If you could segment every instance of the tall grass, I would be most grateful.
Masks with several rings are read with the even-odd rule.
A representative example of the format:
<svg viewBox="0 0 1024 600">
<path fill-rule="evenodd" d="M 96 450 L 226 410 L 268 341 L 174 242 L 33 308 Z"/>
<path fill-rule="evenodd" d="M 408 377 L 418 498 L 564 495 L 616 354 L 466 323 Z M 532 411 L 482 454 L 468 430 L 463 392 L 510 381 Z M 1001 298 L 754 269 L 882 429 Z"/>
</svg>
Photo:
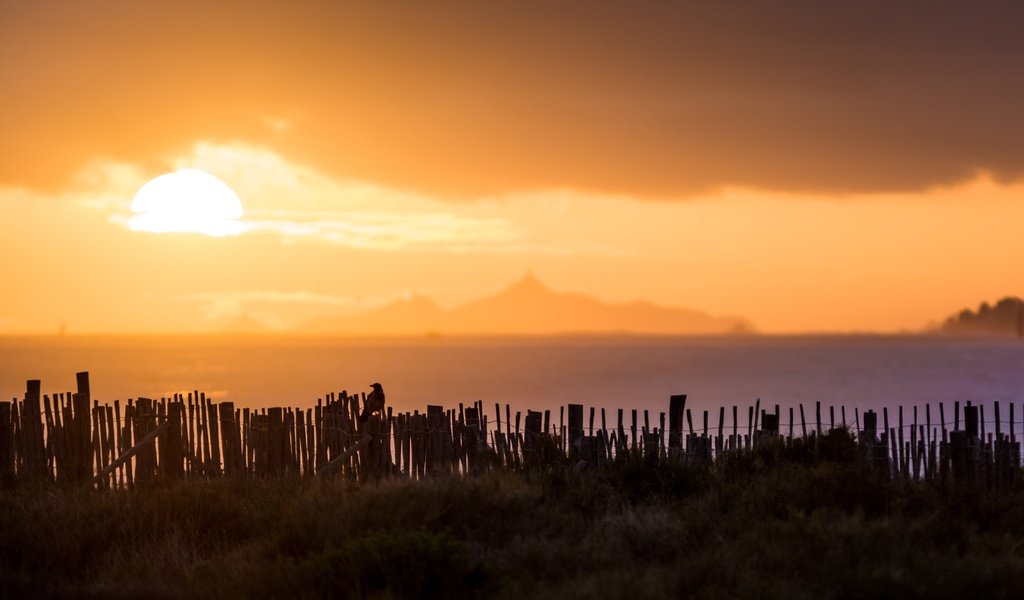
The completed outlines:
<svg viewBox="0 0 1024 600">
<path fill-rule="evenodd" d="M 599 470 L 574 476 L 568 467 L 417 482 L 396 480 L 360 487 L 341 481 L 272 480 L 165 483 L 127 491 L 99 492 L 42 486 L 15 488 L 0 496 L 0 596 L 5 597 L 364 597 L 539 597 L 756 597 L 801 598 L 952 597 L 983 592 L 986 597 L 1024 598 L 1024 492 L 942 491 L 928 485 L 889 482 L 864 470 L 839 448 L 834 455 L 813 457 L 767 451 L 736 455 L 707 470 L 629 460 Z"/>
</svg>

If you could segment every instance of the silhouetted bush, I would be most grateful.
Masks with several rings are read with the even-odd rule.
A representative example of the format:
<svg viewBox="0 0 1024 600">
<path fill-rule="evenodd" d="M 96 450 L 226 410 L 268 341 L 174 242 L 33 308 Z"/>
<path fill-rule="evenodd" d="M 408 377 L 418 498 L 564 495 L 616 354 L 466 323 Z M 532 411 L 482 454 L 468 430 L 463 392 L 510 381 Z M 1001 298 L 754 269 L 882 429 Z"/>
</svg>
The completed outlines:
<svg viewBox="0 0 1024 600">
<path fill-rule="evenodd" d="M 638 457 L 613 462 L 600 469 L 574 473 L 570 464 L 551 464 L 537 471 L 489 473 L 469 478 L 448 477 L 425 481 L 389 480 L 360 487 L 341 478 L 329 481 L 288 479 L 160 484 L 109 494 L 48 486 L 22 486 L 0 495 L 0 597 L 298 598 L 423 597 L 722 597 L 812 598 L 829 597 L 1024 597 L 1024 491 L 982 492 L 889 480 L 849 458 L 849 433 L 839 432 L 795 444 L 768 443 L 752 451 L 731 453 L 710 468 L 671 462 L 650 464 Z"/>
<path fill-rule="evenodd" d="M 385 593 L 405 598 L 449 598 L 476 597 L 488 581 L 489 576 L 482 560 L 465 545 L 447 535 L 415 530 L 392 530 L 379 532 L 303 557 L 296 566 L 299 579 L 309 581 L 319 593 L 327 597 L 364 597 Z"/>
<path fill-rule="evenodd" d="M 826 433 L 819 438 L 818 447 L 818 457 L 823 461 L 832 463 L 851 464 L 857 460 L 857 447 L 856 440 L 852 432 L 844 428 L 836 428 Z"/>
</svg>

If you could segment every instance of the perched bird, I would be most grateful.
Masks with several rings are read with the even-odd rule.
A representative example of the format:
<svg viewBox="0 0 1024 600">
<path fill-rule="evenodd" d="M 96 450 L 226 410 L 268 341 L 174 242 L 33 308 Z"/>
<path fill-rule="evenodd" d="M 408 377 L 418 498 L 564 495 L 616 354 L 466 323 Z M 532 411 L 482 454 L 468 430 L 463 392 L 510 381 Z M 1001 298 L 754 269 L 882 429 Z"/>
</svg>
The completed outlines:
<svg viewBox="0 0 1024 600">
<path fill-rule="evenodd" d="M 360 422 L 366 422 L 372 413 L 383 411 L 385 404 L 385 394 L 380 383 L 375 383 L 371 385 L 372 390 L 370 394 L 366 396 L 364 407 L 360 417 Z"/>
</svg>

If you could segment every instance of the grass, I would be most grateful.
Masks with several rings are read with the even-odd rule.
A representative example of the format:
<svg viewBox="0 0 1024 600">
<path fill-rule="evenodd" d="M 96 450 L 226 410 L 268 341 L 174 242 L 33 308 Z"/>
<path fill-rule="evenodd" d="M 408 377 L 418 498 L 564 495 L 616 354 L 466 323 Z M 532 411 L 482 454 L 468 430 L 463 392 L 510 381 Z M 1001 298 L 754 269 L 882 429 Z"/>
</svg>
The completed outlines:
<svg viewBox="0 0 1024 600">
<path fill-rule="evenodd" d="M 0 495 L 0 597 L 261 597 L 502 598 L 649 597 L 762 598 L 1024 597 L 1024 491 L 976 492 L 886 481 L 864 470 L 841 448 L 828 456 L 763 451 L 736 456 L 707 470 L 629 460 L 575 477 L 564 465 L 526 473 L 509 472 L 418 482 L 394 480 L 360 487 L 344 481 L 263 480 L 168 483 L 127 491 L 102 493 L 45 486 L 21 486 Z"/>
</svg>

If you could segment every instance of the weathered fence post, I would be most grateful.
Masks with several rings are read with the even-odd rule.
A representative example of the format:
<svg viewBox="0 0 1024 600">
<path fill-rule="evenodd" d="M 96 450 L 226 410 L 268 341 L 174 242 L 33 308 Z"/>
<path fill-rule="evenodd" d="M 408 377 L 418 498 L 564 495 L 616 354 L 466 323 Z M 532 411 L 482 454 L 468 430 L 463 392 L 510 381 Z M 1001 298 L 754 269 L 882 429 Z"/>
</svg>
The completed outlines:
<svg viewBox="0 0 1024 600">
<path fill-rule="evenodd" d="M 29 380 L 27 383 L 21 422 L 21 432 L 23 439 L 23 447 L 26 452 L 24 459 L 24 465 L 27 476 L 38 477 L 45 475 L 47 471 L 47 462 L 43 440 L 43 431 L 40 406 L 41 384 L 40 380 Z"/>
<path fill-rule="evenodd" d="M 267 414 L 268 443 L 267 474 L 272 475 L 281 475 L 284 470 L 284 449 L 286 445 L 283 414 L 283 407 L 273 407 L 268 409 Z"/>
<path fill-rule="evenodd" d="M 860 435 L 859 441 L 866 464 L 873 468 L 883 468 L 885 464 L 884 458 L 884 454 L 879 452 L 877 447 L 878 443 L 877 430 L 877 412 L 868 409 L 863 416 L 863 424 L 864 428 Z"/>
<path fill-rule="evenodd" d="M 12 414 L 12 402 L 0 402 L 0 486 L 7 487 L 13 485 L 15 473 L 15 461 L 13 427 Z"/>
<path fill-rule="evenodd" d="M 135 433 L 136 443 L 147 436 L 155 427 L 153 412 L 153 400 L 146 398 L 138 398 L 136 404 L 135 420 L 136 418 Z M 137 453 L 135 478 L 137 482 L 143 482 L 152 479 L 156 465 L 156 454 L 154 446 L 150 444 L 140 448 Z"/>
<path fill-rule="evenodd" d="M 429 474 L 435 474 L 441 471 L 443 467 L 443 454 L 446 420 L 443 406 L 435 405 L 427 405 L 427 452 L 426 469 Z"/>
<path fill-rule="evenodd" d="M 239 457 L 238 426 L 233 402 L 223 402 L 218 405 L 221 445 L 222 443 L 223 471 L 225 475 L 235 475 L 241 468 Z"/>
<path fill-rule="evenodd" d="M 779 436 L 779 418 L 777 414 L 770 413 L 762 410 L 760 420 L 761 428 L 757 435 L 757 442 L 760 444 L 777 440 Z"/>
<path fill-rule="evenodd" d="M 181 402 L 176 401 L 169 404 L 167 416 L 167 427 L 160 436 L 160 470 L 164 477 L 175 479 L 182 479 L 184 474 L 183 467 L 183 456 L 182 427 L 184 410 Z"/>
<path fill-rule="evenodd" d="M 978 438 L 978 421 L 979 415 L 977 406 L 972 406 L 969 401 L 964 408 L 964 431 L 956 430 L 950 436 L 950 451 L 952 462 L 954 482 L 972 484 L 977 483 L 977 460 L 981 444 Z"/>
<path fill-rule="evenodd" d="M 469 470 L 472 472 L 479 472 L 481 468 L 478 451 L 479 435 L 479 415 L 475 407 L 465 409 L 466 427 L 463 438 L 464 448 L 467 458 Z"/>
<path fill-rule="evenodd" d="M 91 430 L 90 408 L 92 404 L 88 372 L 80 372 L 76 374 L 77 392 L 73 396 L 73 425 L 74 435 L 71 436 L 73 440 L 74 456 L 73 462 L 75 466 L 76 480 L 82 482 L 90 480 L 92 475 Z"/>
<path fill-rule="evenodd" d="M 583 405 L 579 404 L 568 404 L 568 440 L 569 446 L 565 454 L 571 458 L 577 458 L 581 452 L 580 444 L 580 440 L 583 436 Z"/>
</svg>

